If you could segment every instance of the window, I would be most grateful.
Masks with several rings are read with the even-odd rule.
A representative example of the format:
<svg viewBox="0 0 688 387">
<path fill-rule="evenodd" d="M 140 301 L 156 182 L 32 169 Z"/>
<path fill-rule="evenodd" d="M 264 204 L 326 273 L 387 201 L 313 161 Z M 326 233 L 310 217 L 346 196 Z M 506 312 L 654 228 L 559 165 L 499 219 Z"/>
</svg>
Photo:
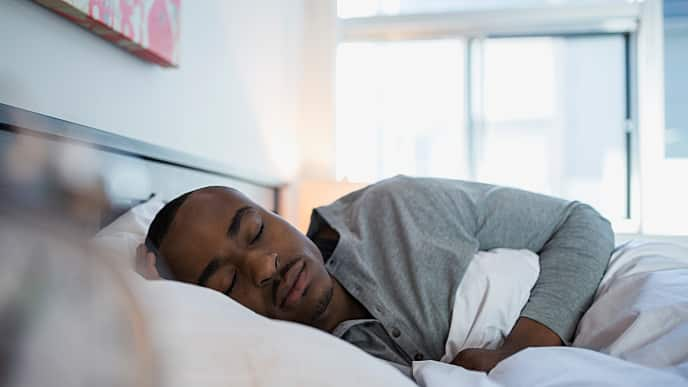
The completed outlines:
<svg viewBox="0 0 688 387">
<path fill-rule="evenodd" d="M 628 177 L 626 124 L 627 114 L 625 40 L 623 35 L 505 38 L 479 40 L 474 43 L 472 81 L 474 88 L 473 129 L 475 160 L 475 178 L 480 181 L 519 187 L 543 193 L 586 202 L 601 210 L 608 218 L 619 219 L 629 217 Z"/>
<path fill-rule="evenodd" d="M 546 194 L 585 201 L 600 209 L 608 217 L 618 219 L 629 217 L 630 213 L 626 126 L 627 110 L 625 40 L 623 35 L 473 39 L 469 46 L 461 39 L 419 41 L 342 43 L 338 48 L 336 107 L 336 167 L 338 179 L 369 182 L 399 174 L 467 179 L 519 187 Z M 465 65 L 467 56 L 471 58 L 469 69 Z"/>
<path fill-rule="evenodd" d="M 666 126 L 665 145 L 665 158 L 688 158 L 688 113 L 685 108 L 688 97 L 688 74 L 686 70 L 688 66 L 688 0 L 665 0 L 664 9 L 665 73 Z"/>
<path fill-rule="evenodd" d="M 466 179 L 522 188 L 541 193 L 587 202 L 611 219 L 617 232 L 639 232 L 639 215 L 646 217 L 646 194 L 639 182 L 640 159 L 636 122 L 639 113 L 637 82 L 638 20 L 647 17 L 647 3 L 625 0 L 556 1 L 542 0 L 491 0 L 478 2 L 454 0 L 338 0 L 340 37 L 336 65 L 336 177 L 354 182 L 371 182 L 398 174 Z"/>
<path fill-rule="evenodd" d="M 384 43 L 340 43 L 337 52 L 336 96 L 336 174 L 338 179 L 360 182 L 370 182 L 401 173 L 415 175 L 467 178 L 468 174 L 464 128 L 464 45 L 463 40 L 437 40 L 433 41 L 411 41 Z"/>
</svg>

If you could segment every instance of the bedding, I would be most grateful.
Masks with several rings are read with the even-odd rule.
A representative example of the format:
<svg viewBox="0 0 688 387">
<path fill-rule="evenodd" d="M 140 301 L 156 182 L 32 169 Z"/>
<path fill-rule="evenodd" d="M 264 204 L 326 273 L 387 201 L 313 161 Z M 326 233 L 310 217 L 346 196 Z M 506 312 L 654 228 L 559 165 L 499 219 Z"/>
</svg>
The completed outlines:
<svg viewBox="0 0 688 387">
<path fill-rule="evenodd" d="M 165 204 L 154 197 L 146 201 L 133 207 L 101 230 L 92 238 L 92 242 L 95 246 L 103 251 L 106 255 L 118 260 L 129 267 L 134 268 L 134 264 L 137 246 L 144 241 L 147 230 L 155 215 Z"/>
<path fill-rule="evenodd" d="M 166 387 L 217 386 L 343 387 L 375 387 L 379 386 L 414 387 L 414 383 L 392 366 L 331 335 L 303 325 L 267 319 L 256 314 L 218 292 L 197 286 L 165 280 L 154 281 L 132 278 L 143 306 L 147 313 L 149 326 L 160 362 L 161 385 Z"/>
<path fill-rule="evenodd" d="M 645 385 L 688 386 L 688 249 L 668 243 L 650 242 L 630 242 L 616 249 L 590 309 L 581 320 L 572 347 L 533 348 L 522 351 L 502 362 L 488 374 L 471 371 L 437 361 L 413 362 L 413 377 L 421 387 L 463 386 L 517 386 L 552 387 L 574 385 L 637 386 Z M 389 365 L 332 336 L 305 326 L 263 318 L 221 294 L 205 288 L 169 281 L 145 281 L 131 272 L 131 282 L 147 311 L 161 365 L 164 386 L 212 385 L 349 386 L 414 386 L 411 381 Z M 498 249 L 479 253 L 470 267 L 474 281 L 462 282 L 462 297 L 457 297 L 443 360 L 447 360 L 464 348 L 475 346 L 498 346 L 517 318 L 537 275 L 537 256 L 531 252 Z M 137 207 L 97 235 L 94 242 L 133 261 L 136 246 L 143 241 L 148 223 L 163 203 L 150 201 Z"/>
<path fill-rule="evenodd" d="M 534 253 L 527 250 L 495 249 L 477 253 L 466 270 L 465 277 L 456 291 L 449 332 L 445 347 L 445 353 L 441 359 L 442 362 L 451 362 L 461 350 L 469 348 L 481 348 L 494 349 L 500 346 L 520 316 L 522 310 L 539 275 L 539 257 Z"/>
<path fill-rule="evenodd" d="M 618 248 L 611 261 L 609 269 L 598 290 L 595 301 L 580 323 L 574 346 L 591 349 L 640 364 L 655 368 L 676 366 L 688 362 L 688 249 L 677 245 L 655 242 L 638 242 L 632 241 Z"/>
<path fill-rule="evenodd" d="M 668 243 L 631 241 L 617 248 L 611 258 L 609 267 L 601 283 L 592 305 L 579 324 L 573 347 L 531 348 L 518 353 L 500 363 L 488 374 L 471 371 L 436 361 L 413 362 L 414 379 L 423 387 L 437 387 L 453 385 L 549 387 L 579 385 L 632 386 L 688 386 L 688 248 Z"/>
</svg>

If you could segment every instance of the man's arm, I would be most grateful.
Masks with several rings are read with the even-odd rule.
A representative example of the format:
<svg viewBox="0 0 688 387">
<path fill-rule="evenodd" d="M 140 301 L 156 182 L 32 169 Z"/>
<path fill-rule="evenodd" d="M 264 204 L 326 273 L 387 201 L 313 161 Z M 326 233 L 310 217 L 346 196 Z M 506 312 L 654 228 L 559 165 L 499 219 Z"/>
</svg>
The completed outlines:
<svg viewBox="0 0 688 387">
<path fill-rule="evenodd" d="M 507 337 L 501 347 L 495 350 L 490 350 L 474 348 L 463 350 L 456 356 L 452 363 L 461 367 L 473 370 L 488 372 L 493 368 L 501 361 L 521 350 L 529 347 L 546 346 L 558 346 L 563 344 L 558 335 L 545 326 L 535 321 L 522 316 L 516 323 L 511 332 Z"/>
<path fill-rule="evenodd" d="M 614 236 L 609 222 L 587 205 L 580 204 L 572 210 L 563 223 L 551 236 L 540 253 L 540 275 L 531 293 L 531 297 L 520 315 L 539 322 L 556 332 L 565 344 L 571 343 L 578 322 L 590 305 L 608 264 L 614 245 Z"/>
<path fill-rule="evenodd" d="M 477 350 L 467 350 L 458 355 L 455 363 L 472 369 L 491 368 L 500 360 L 521 349 L 531 346 L 554 345 L 570 342 L 578 322 L 590 304 L 604 272 L 614 246 L 613 235 L 609 222 L 589 206 L 582 204 L 508 188 L 492 188 L 476 204 L 479 217 L 476 235 L 481 251 L 499 247 L 527 249 L 537 252 L 540 257 L 540 274 L 520 318 L 502 347 L 495 351 Z"/>
</svg>

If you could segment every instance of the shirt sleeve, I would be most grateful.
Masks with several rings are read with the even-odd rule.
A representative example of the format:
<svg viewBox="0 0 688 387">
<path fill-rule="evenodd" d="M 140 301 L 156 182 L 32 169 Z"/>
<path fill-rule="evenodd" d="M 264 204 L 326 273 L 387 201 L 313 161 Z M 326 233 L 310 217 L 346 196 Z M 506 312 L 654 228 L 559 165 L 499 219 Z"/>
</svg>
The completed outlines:
<svg viewBox="0 0 688 387">
<path fill-rule="evenodd" d="M 557 333 L 565 344 L 570 344 L 578 322 L 591 303 L 594 295 L 607 266 L 614 244 L 614 238 L 610 223 L 591 207 L 579 202 L 569 202 L 564 200 L 515 189 L 500 187 L 491 187 L 476 203 L 478 218 L 476 235 L 481 251 L 499 247 L 532 250 L 540 255 L 540 275 L 520 316 L 529 318 L 541 323 Z"/>
</svg>

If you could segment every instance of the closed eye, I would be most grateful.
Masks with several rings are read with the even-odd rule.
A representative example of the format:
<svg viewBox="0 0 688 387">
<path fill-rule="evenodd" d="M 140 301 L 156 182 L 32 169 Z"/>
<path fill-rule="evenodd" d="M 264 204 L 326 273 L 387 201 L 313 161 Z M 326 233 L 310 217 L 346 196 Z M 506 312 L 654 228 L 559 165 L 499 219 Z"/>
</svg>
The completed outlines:
<svg viewBox="0 0 688 387">
<path fill-rule="evenodd" d="M 237 273 L 235 272 L 233 276 L 232 281 L 229 287 L 228 288 L 224 293 L 225 294 L 229 297 L 231 293 L 236 284 L 237 280 Z"/>
<path fill-rule="evenodd" d="M 259 240 L 262 235 L 264 228 L 264 223 L 261 223 L 261 225 L 255 237 L 251 240 L 250 244 L 253 244 Z"/>
</svg>

